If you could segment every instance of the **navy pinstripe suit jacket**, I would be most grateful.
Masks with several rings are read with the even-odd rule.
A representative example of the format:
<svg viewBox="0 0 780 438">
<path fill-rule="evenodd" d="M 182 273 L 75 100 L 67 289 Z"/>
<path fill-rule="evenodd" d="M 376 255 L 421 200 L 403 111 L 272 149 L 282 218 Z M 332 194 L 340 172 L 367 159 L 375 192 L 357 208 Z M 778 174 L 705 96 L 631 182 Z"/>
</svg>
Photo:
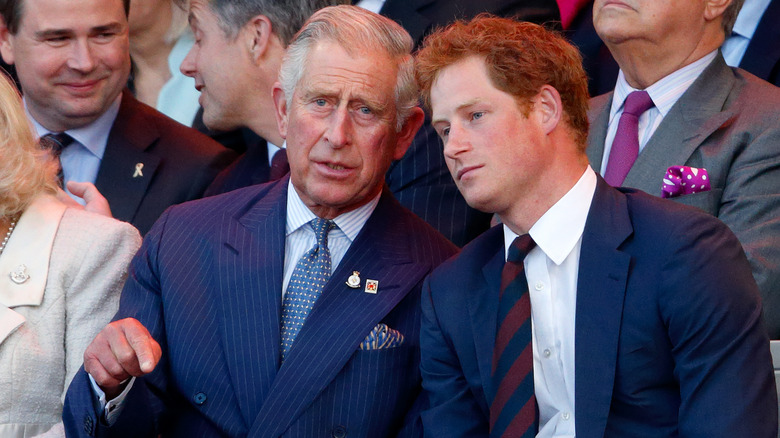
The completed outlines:
<svg viewBox="0 0 780 438">
<path fill-rule="evenodd" d="M 329 436 L 372 437 L 420 435 L 419 410 L 420 377 L 419 360 L 420 292 L 424 276 L 457 250 L 446 239 L 406 209 L 385 190 L 376 209 L 334 273 L 297 338 L 283 366 L 279 367 L 281 290 L 282 284 L 287 180 L 244 189 L 172 207 L 157 221 L 132 264 L 116 318 L 134 317 L 144 324 L 162 347 L 163 357 L 154 372 L 136 380 L 117 423 L 107 429 L 98 419 L 87 375 L 82 368 L 69 388 L 63 416 L 69 436 L 184 436 L 318 437 Z M 359 344 L 380 321 L 405 335 L 403 346 L 384 350 L 356 350 Z M 345 281 L 353 271 L 360 271 L 361 278 L 380 281 L 377 295 L 346 287 Z"/>
</svg>

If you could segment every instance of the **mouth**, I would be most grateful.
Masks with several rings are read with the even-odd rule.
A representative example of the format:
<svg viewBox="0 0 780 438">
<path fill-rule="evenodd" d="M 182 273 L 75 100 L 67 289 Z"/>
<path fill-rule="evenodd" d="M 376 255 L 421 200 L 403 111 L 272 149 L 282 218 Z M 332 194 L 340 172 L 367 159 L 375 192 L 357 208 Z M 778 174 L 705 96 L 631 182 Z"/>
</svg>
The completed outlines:
<svg viewBox="0 0 780 438">
<path fill-rule="evenodd" d="M 196 83 L 195 85 L 195 89 L 200 92 L 202 92 L 202 89 L 205 87 L 204 84 Z"/>
<path fill-rule="evenodd" d="M 331 178 L 344 178 L 348 176 L 353 170 L 353 168 L 342 163 L 321 161 L 323 162 L 315 162 L 321 173 Z"/>
<path fill-rule="evenodd" d="M 456 175 L 456 179 L 459 181 L 475 170 L 476 170 L 482 167 L 484 167 L 480 165 L 476 165 L 478 166 L 468 166 L 464 167 L 457 171 Z"/>
<path fill-rule="evenodd" d="M 65 82 L 60 85 L 75 93 L 81 93 L 88 92 L 95 88 L 101 81 L 101 79 L 93 79 L 95 80 Z"/>
</svg>

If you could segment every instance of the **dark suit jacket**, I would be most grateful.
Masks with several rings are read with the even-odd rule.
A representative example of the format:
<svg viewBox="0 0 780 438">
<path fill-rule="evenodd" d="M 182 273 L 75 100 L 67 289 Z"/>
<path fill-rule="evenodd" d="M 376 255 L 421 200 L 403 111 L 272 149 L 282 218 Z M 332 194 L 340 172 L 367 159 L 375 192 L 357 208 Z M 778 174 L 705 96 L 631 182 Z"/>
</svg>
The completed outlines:
<svg viewBox="0 0 780 438">
<path fill-rule="evenodd" d="M 780 338 L 780 123 L 780 88 L 772 86 L 742 70 L 728 67 L 719 55 L 678 101 L 663 120 L 636 160 L 622 185 L 639 189 L 660 197 L 662 180 L 669 166 L 684 165 L 708 170 L 712 191 L 677 197 L 673 200 L 700 208 L 724 221 L 738 237 L 744 248 L 761 292 L 770 338 Z M 590 111 L 591 129 L 587 153 L 594 170 L 601 166 L 612 94 L 592 98 Z"/>
<path fill-rule="evenodd" d="M 758 292 L 740 244 L 724 224 L 699 211 L 627 189 L 613 189 L 600 178 L 582 237 L 577 287 L 575 333 L 575 425 L 577 438 L 626 437 L 749 437 L 776 438 L 777 432 L 777 404 L 768 339 L 762 322 Z M 423 319 L 421 337 L 423 387 L 430 396 L 431 408 L 422 414 L 426 437 L 487 437 L 489 412 L 491 359 L 495 338 L 500 280 L 504 259 L 503 227 L 496 226 L 465 247 L 461 253 L 435 270 L 423 287 Z"/>
<path fill-rule="evenodd" d="M 397 203 L 387 191 L 337 268 L 299 334 L 283 365 L 279 368 L 281 295 L 285 238 L 287 177 L 277 182 L 248 188 L 170 208 L 153 228 L 131 266 L 116 318 L 136 317 L 162 346 L 163 358 L 152 374 L 136 380 L 118 422 L 110 429 L 99 425 L 86 373 L 81 369 L 69 389 L 64 416 L 69 436 L 155 436 L 201 436 L 304 437 L 343 436 L 356 437 L 419 436 L 418 405 L 414 404 L 420 390 L 419 357 L 420 292 L 424 276 L 456 250 L 442 236 Z M 380 321 L 401 332 L 406 339 L 401 347 L 381 350 L 357 350 L 360 343 Z M 345 281 L 356 270 L 363 279 L 378 279 L 378 293 L 374 295 L 347 286 Z"/>
<path fill-rule="evenodd" d="M 739 67 L 752 73 L 757 76 L 774 84 L 780 86 L 780 0 L 772 0 L 762 16 L 740 64 Z"/>
<path fill-rule="evenodd" d="M 232 163 L 228 167 L 221 171 L 205 191 L 204 196 L 211 196 L 229 192 L 244 187 L 268 182 L 270 175 L 270 167 L 268 159 L 268 148 L 267 141 L 245 127 L 238 131 L 246 134 L 245 140 L 246 150 Z"/>
<path fill-rule="evenodd" d="M 96 187 L 108 201 L 115 218 L 130 222 L 144 235 L 166 208 L 172 205 L 199 198 L 218 172 L 235 158 L 235 153 L 226 149 L 204 135 L 173 120 L 135 99 L 126 89 L 123 94 L 119 112 L 111 129 L 96 180 Z M 136 167 L 142 163 L 141 176 L 136 176 Z"/>
</svg>

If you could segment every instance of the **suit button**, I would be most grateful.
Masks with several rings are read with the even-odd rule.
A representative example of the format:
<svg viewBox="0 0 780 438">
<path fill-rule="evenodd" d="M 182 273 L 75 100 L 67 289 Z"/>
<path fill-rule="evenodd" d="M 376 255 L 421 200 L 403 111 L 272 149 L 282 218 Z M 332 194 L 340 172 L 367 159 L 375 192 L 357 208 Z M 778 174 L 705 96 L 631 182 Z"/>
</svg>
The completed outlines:
<svg viewBox="0 0 780 438">
<path fill-rule="evenodd" d="M 347 431 L 345 427 L 340 425 L 333 428 L 332 433 L 332 437 L 335 438 L 345 438 L 347 435 Z"/>
<path fill-rule="evenodd" d="M 94 426 L 92 418 L 89 416 L 85 416 L 84 421 L 84 430 L 87 435 L 92 436 L 93 434 L 93 426 Z"/>
<path fill-rule="evenodd" d="M 202 405 L 206 402 L 207 398 L 206 394 L 201 392 L 199 392 L 193 397 L 193 401 L 198 405 Z"/>
</svg>

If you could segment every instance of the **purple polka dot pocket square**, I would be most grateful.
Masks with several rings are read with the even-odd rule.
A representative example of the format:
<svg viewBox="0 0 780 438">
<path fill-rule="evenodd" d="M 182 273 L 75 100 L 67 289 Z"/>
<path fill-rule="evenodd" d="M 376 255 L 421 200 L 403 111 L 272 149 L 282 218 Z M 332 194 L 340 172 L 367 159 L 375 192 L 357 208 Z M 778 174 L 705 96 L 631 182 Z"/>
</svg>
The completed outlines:
<svg viewBox="0 0 780 438">
<path fill-rule="evenodd" d="M 672 166 L 667 169 L 666 174 L 663 180 L 661 198 L 672 198 L 680 196 L 702 192 L 710 191 L 711 187 L 709 177 L 706 169 L 686 166 Z"/>
<path fill-rule="evenodd" d="M 367 337 L 360 343 L 359 348 L 361 350 L 372 350 L 393 348 L 402 345 L 404 341 L 404 336 L 398 331 L 389 327 L 385 323 L 381 323 L 374 327 Z"/>
</svg>

